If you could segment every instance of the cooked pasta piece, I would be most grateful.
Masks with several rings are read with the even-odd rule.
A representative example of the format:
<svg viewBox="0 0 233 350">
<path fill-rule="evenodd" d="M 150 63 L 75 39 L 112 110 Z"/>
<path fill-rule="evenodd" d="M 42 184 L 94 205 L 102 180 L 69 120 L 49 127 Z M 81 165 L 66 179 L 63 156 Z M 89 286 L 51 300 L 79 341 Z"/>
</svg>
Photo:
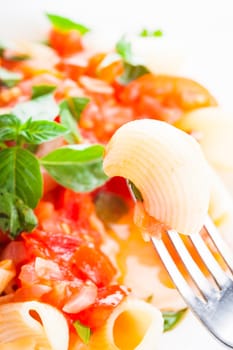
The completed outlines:
<svg viewBox="0 0 233 350">
<path fill-rule="evenodd" d="M 0 305 L 0 349 L 7 349 L 11 346 L 11 349 L 24 350 L 28 348 L 32 350 L 36 349 L 51 350 L 67 350 L 68 348 L 69 335 L 67 322 L 62 314 L 58 310 L 51 306 L 46 304 L 34 301 L 28 301 L 30 302 L 14 303 L 9 303 Z M 30 338 L 32 343 L 28 342 Z"/>
<path fill-rule="evenodd" d="M 205 108 L 200 108 L 184 114 L 183 118 L 177 122 L 177 126 L 187 132 L 191 132 L 194 136 L 196 136 L 208 161 L 215 167 L 222 169 L 226 169 L 233 170 L 233 158 L 230 150 L 233 150 L 233 113 L 226 111 L 220 107 L 207 107 Z"/>
<path fill-rule="evenodd" d="M 90 350 L 156 350 L 163 328 L 163 319 L 160 311 L 150 304 L 140 300 L 134 299 L 129 297 L 129 298 L 118 306 L 113 312 L 107 321 L 106 325 L 97 330 L 92 336 L 89 346 Z"/>
<path fill-rule="evenodd" d="M 15 277 L 16 273 L 14 265 L 12 261 L 7 259 L 5 260 L 0 261 L 0 294 L 3 292 L 11 280 Z"/>
<path fill-rule="evenodd" d="M 106 148 L 106 155 L 104 161 L 104 170 L 108 176 L 122 176 L 132 181 L 141 193 L 145 210 L 151 216 L 163 223 L 183 234 L 191 234 L 199 231 L 203 225 L 206 216 L 208 211 L 210 188 L 209 187 L 209 172 L 208 165 L 197 142 L 192 137 L 170 125 L 164 122 L 153 120 L 145 119 L 127 123 L 116 131 Z"/>
</svg>

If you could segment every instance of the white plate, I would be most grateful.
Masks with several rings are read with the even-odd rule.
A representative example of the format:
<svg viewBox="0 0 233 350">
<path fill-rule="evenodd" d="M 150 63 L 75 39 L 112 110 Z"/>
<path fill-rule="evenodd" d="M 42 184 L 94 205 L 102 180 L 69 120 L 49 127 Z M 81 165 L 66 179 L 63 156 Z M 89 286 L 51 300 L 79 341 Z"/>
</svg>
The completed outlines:
<svg viewBox="0 0 233 350">
<path fill-rule="evenodd" d="M 233 56 L 232 43 L 233 24 L 232 17 L 232 0 L 195 0 L 191 1 L 179 0 L 102 0 L 41 0 L 37 1 L 27 0 L 0 0 L 0 38 L 23 39 L 42 38 L 48 25 L 43 13 L 47 11 L 56 13 L 76 19 L 80 22 L 98 30 L 119 35 L 129 31 L 138 31 L 145 27 L 152 29 L 161 28 L 172 41 L 181 43 L 188 60 L 186 70 L 187 74 L 203 83 L 218 99 L 223 106 L 232 109 Z M 160 350 L 195 350 L 199 348 L 207 350 L 220 350 L 225 348 L 214 339 L 195 318 L 190 312 L 186 319 L 174 330 L 165 334 L 162 339 Z"/>
</svg>

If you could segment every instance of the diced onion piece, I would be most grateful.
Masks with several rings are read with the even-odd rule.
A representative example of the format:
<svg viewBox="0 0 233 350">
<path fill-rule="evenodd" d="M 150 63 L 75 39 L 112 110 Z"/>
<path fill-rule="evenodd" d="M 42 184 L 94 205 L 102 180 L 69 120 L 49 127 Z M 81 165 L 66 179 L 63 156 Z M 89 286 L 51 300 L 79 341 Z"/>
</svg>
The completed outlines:
<svg viewBox="0 0 233 350">
<path fill-rule="evenodd" d="M 202 227 L 208 210 L 210 190 L 209 185 L 209 169 L 199 145 L 192 137 L 180 130 L 164 122 L 154 120 L 144 119 L 127 123 L 116 131 L 106 148 L 106 154 L 103 165 L 105 171 L 108 176 L 122 176 L 132 181 L 142 194 L 145 209 L 148 214 L 165 224 L 183 234 L 191 234 L 199 231 Z"/>
<path fill-rule="evenodd" d="M 163 319 L 160 311 L 150 304 L 140 300 L 128 298 L 115 309 L 107 321 L 105 326 L 104 326 L 99 329 L 92 335 L 90 343 L 90 349 L 97 350 L 154 350 L 157 348 L 163 328 Z"/>
<path fill-rule="evenodd" d="M 55 308 L 46 304 L 34 301 L 29 302 L 15 303 L 9 303 L 0 305 L 0 349 L 5 344 L 11 343 L 14 344 L 14 348 L 21 349 L 20 345 L 24 339 L 33 339 L 38 349 L 41 348 L 51 350 L 67 350 L 68 348 L 69 336 L 68 325 L 63 315 Z"/>
<path fill-rule="evenodd" d="M 233 158 L 231 152 L 233 148 L 233 113 L 226 111 L 220 107 L 209 107 L 197 109 L 185 114 L 182 119 L 178 122 L 177 126 L 187 132 L 192 132 L 194 136 L 196 135 L 199 142 L 208 161 L 214 166 L 222 169 L 233 170 Z"/>
</svg>

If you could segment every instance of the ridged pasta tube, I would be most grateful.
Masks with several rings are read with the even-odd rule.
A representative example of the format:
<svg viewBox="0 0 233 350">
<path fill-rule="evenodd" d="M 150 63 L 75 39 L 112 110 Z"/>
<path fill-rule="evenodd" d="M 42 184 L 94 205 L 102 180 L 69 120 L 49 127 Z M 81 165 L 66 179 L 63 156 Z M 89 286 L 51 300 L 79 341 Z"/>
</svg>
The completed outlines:
<svg viewBox="0 0 233 350">
<path fill-rule="evenodd" d="M 30 302 L 9 303 L 0 305 L 0 349 L 4 348 L 8 349 L 7 347 L 14 349 L 21 350 L 27 349 L 30 344 L 28 345 L 29 340 L 31 340 L 31 349 L 56 350 L 67 350 L 68 348 L 69 336 L 68 325 L 63 315 L 56 309 L 50 305 L 34 301 L 28 301 Z"/>
<path fill-rule="evenodd" d="M 187 132 L 192 132 L 194 136 L 196 135 L 206 157 L 212 166 L 218 169 L 233 170 L 233 158 L 231 152 L 233 148 L 233 113 L 225 110 L 221 107 L 208 107 L 204 108 L 200 108 L 184 114 L 183 118 L 177 122 L 177 126 Z"/>
<path fill-rule="evenodd" d="M 163 319 L 160 311 L 152 305 L 141 300 L 135 299 L 129 297 L 116 308 L 111 315 L 104 326 L 97 330 L 92 336 L 89 346 L 91 350 L 154 350 L 157 348 L 163 329 Z"/>
<path fill-rule="evenodd" d="M 109 176 L 121 176 L 132 181 L 142 194 L 144 207 L 148 214 L 163 223 L 183 234 L 191 234 L 197 232 L 202 228 L 208 209 L 210 192 L 209 177 L 209 169 L 200 147 L 196 140 L 192 137 L 180 130 L 164 122 L 148 119 L 143 119 L 130 122 L 124 125 L 116 131 L 106 148 L 106 153 L 103 165 L 105 173 Z"/>
</svg>

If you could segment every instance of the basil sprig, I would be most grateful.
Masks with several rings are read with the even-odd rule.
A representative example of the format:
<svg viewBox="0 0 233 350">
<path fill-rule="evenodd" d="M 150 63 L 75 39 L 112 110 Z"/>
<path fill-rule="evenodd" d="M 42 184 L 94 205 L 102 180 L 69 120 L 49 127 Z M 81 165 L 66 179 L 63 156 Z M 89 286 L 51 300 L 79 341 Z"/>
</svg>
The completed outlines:
<svg viewBox="0 0 233 350">
<path fill-rule="evenodd" d="M 125 37 L 123 37 L 117 42 L 116 47 L 116 51 L 121 57 L 124 63 L 124 72 L 118 79 L 119 83 L 123 85 L 126 85 L 132 81 L 149 72 L 149 70 L 144 66 L 135 62 L 135 59 L 132 50 L 131 42 L 127 41 Z"/>
<path fill-rule="evenodd" d="M 77 30 L 82 36 L 91 30 L 85 26 L 70 19 L 59 15 L 48 13 L 47 12 L 47 16 L 50 22 L 54 28 L 64 31 Z"/>
<path fill-rule="evenodd" d="M 107 177 L 104 173 L 102 167 L 102 161 L 104 149 L 103 145 L 69 145 L 56 150 L 39 159 L 36 155 L 31 152 L 31 146 L 40 144 L 54 139 L 61 136 L 65 137 L 71 130 L 67 127 L 53 121 L 28 118 L 25 122 L 25 114 L 19 116 L 12 113 L 8 114 L 0 115 L 0 230 L 8 234 L 11 238 L 15 238 L 21 231 L 30 231 L 36 226 L 37 220 L 33 212 L 33 210 L 41 199 L 43 191 L 41 169 L 42 165 L 56 181 L 62 185 L 75 191 L 82 192 L 91 191 L 105 183 Z M 47 98 L 48 94 L 45 94 L 27 102 L 30 103 L 39 99 Z M 13 110 L 18 110 L 16 106 Z"/>
</svg>

